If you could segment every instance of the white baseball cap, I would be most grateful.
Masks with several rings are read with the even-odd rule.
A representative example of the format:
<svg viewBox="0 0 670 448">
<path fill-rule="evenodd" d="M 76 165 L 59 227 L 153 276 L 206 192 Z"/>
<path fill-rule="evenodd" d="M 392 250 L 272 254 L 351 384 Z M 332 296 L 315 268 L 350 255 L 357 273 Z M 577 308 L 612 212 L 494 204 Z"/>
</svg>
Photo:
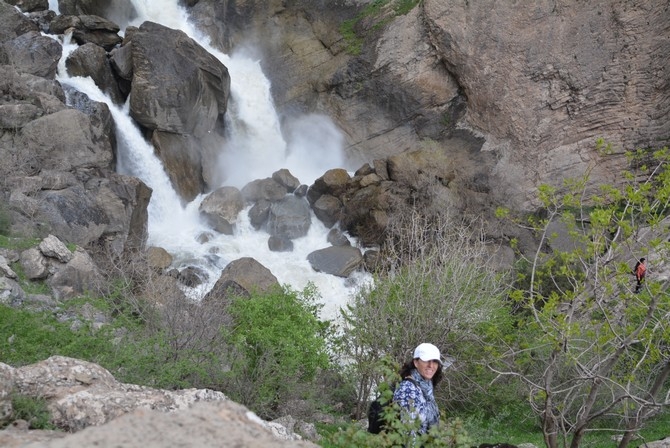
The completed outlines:
<svg viewBox="0 0 670 448">
<path fill-rule="evenodd" d="M 439 350 L 435 345 L 428 343 L 422 343 L 416 347 L 413 358 L 418 358 L 424 361 L 428 361 L 435 360 L 439 362 L 443 366 L 441 367 L 447 368 L 453 364 L 454 360 L 453 358 L 447 358 L 443 361 Z"/>
<path fill-rule="evenodd" d="M 440 352 L 438 348 L 434 345 L 429 343 L 422 343 L 415 348 L 414 355 L 414 359 L 418 358 L 424 361 L 436 360 L 442 363 Z"/>
</svg>

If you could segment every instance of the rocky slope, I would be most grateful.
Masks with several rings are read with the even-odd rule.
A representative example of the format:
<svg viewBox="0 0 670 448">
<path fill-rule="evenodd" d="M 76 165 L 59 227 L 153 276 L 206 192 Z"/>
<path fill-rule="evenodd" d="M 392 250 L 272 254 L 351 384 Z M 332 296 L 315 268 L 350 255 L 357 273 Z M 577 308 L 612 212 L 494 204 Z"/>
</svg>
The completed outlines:
<svg viewBox="0 0 670 448">
<path fill-rule="evenodd" d="M 17 421 L 0 433 L 0 445 L 4 447 L 53 447 L 122 446 L 126 447 L 169 446 L 190 446 L 209 447 L 232 446 L 259 447 L 280 447 L 285 446 L 306 447 L 317 446 L 303 440 L 290 429 L 278 423 L 265 422 L 244 407 L 228 400 L 222 393 L 204 389 L 198 390 L 165 391 L 121 383 L 115 380 L 109 372 L 95 364 L 63 357 L 55 356 L 36 364 L 16 369 L 0 362 L 0 422 L 11 412 L 10 392 L 26 396 L 46 398 L 53 421 L 62 431 L 27 431 L 28 422 Z M 316 434 L 312 425 L 312 435 Z"/>
<path fill-rule="evenodd" d="M 297 111 L 319 110 L 333 117 L 346 134 L 349 156 L 360 162 L 419 148 L 426 140 L 435 140 L 454 173 L 451 186 L 467 205 L 480 211 L 494 202 L 532 210 L 535 190 L 540 183 L 559 184 L 564 177 L 578 176 L 591 169 L 593 183 L 616 182 L 625 163 L 624 150 L 662 147 L 670 142 L 670 73 L 665 68 L 670 47 L 670 9 L 664 1 L 600 0 L 586 3 L 573 0 L 542 0 L 527 8 L 515 2 L 451 0 L 422 0 L 406 15 L 395 15 L 390 1 L 387 7 L 365 14 L 369 1 L 315 2 L 311 1 L 273 2 L 266 9 L 251 1 L 218 2 L 199 0 L 192 9 L 194 17 L 243 17 L 245 26 L 228 28 L 224 34 L 214 27 L 209 30 L 223 44 L 254 38 L 264 53 L 263 63 L 273 82 L 273 91 L 287 118 Z M 360 55 L 350 54 L 350 45 L 340 32 L 344 20 L 354 20 L 353 28 L 363 41 Z M 597 137 L 611 143 L 612 151 L 604 155 L 595 150 Z"/>
</svg>

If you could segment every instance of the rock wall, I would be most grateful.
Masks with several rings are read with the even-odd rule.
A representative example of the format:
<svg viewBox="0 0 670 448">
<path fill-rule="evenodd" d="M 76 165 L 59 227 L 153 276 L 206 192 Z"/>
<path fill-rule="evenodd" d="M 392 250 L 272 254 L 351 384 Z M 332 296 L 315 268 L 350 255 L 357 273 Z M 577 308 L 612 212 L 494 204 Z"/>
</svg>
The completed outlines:
<svg viewBox="0 0 670 448">
<path fill-rule="evenodd" d="M 141 447 L 152 446 L 188 446 L 211 447 L 231 446 L 278 447 L 285 446 L 316 447 L 278 423 L 266 422 L 244 407 L 228 400 L 221 392 L 205 389 L 191 389 L 175 391 L 161 390 L 117 382 L 109 372 L 96 364 L 60 356 L 54 356 L 36 364 L 16 368 L 0 363 L 0 423 L 11 411 L 10 394 L 15 393 L 24 396 L 46 398 L 52 417 L 51 422 L 63 431 L 28 431 L 27 422 L 16 422 L 0 433 L 0 446 L 45 447 L 74 447 L 107 446 Z"/>
<path fill-rule="evenodd" d="M 624 0 L 581 2 L 574 0 L 541 0 L 528 7 L 516 2 L 449 0 L 423 0 L 406 15 L 394 15 L 393 2 L 371 14 L 364 14 L 369 1 L 315 2 L 271 2 L 267 8 L 255 8 L 253 0 L 225 1 L 225 11 L 248 26 L 226 42 L 253 41 L 264 54 L 262 59 L 273 84 L 273 92 L 286 120 L 298 112 L 313 111 L 329 114 L 346 134 L 348 156 L 354 166 L 434 143 L 457 168 L 454 180 L 462 200 L 476 210 L 487 210 L 495 203 L 532 210 L 535 206 L 535 190 L 540 183 L 560 184 L 564 177 L 576 177 L 591 169 L 593 183 L 616 182 L 626 163 L 624 151 L 640 148 L 658 148 L 670 143 L 670 73 L 665 67 L 670 45 L 670 10 L 666 2 L 655 0 L 636 2 Z M 362 46 L 360 54 L 352 53 L 352 43 L 342 35 L 342 23 L 351 19 Z M 192 11 L 195 15 L 218 10 L 223 17 L 223 7 L 210 0 L 201 0 Z M 599 137 L 612 145 L 610 154 L 599 153 L 595 145 Z"/>
</svg>

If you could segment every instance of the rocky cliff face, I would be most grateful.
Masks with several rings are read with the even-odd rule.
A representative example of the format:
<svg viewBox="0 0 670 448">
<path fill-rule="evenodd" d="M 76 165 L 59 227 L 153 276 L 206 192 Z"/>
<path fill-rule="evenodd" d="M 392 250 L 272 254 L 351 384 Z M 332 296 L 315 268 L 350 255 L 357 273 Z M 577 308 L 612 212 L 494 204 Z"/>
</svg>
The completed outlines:
<svg viewBox="0 0 670 448">
<path fill-rule="evenodd" d="M 167 391 L 120 383 L 106 370 L 95 364 L 64 357 L 54 356 L 42 362 L 19 368 L 0 363 L 0 423 L 11 413 L 10 393 L 17 393 L 24 396 L 45 398 L 52 416 L 52 422 L 64 431 L 27 430 L 28 422 L 17 422 L 0 432 L 0 445 L 6 447 L 74 447 L 107 446 L 142 447 L 151 446 L 188 446 L 211 447 L 234 446 L 277 447 L 285 446 L 300 447 L 315 447 L 313 443 L 306 441 L 279 423 L 264 421 L 244 407 L 228 400 L 222 393 L 206 389 L 193 389 L 177 391 Z"/>
<path fill-rule="evenodd" d="M 616 182 L 621 169 L 626 167 L 625 150 L 662 147 L 670 142 L 670 72 L 665 68 L 670 47 L 670 9 L 665 1 L 610 1 L 542 0 L 528 7 L 517 2 L 450 0 L 422 0 L 406 15 L 396 15 L 392 2 L 369 13 L 370 1 L 317 2 L 310 1 L 272 2 L 265 9 L 248 0 L 221 2 L 201 0 L 191 9 L 196 18 L 234 16 L 243 19 L 247 31 L 228 29 L 225 36 L 209 28 L 222 44 L 254 38 L 264 53 L 264 64 L 273 84 L 273 92 L 287 119 L 296 111 L 313 110 L 329 114 L 346 133 L 349 158 L 360 163 L 418 148 L 428 140 L 435 141 L 455 172 L 451 189 L 478 212 L 496 203 L 527 209 L 534 208 L 535 190 L 540 183 L 558 184 L 566 177 L 580 176 L 590 169 L 593 183 Z M 360 55 L 351 54 L 351 45 L 341 33 L 343 21 L 350 20 L 363 45 Z M 599 137 L 612 145 L 607 155 L 599 152 L 595 146 Z"/>
</svg>

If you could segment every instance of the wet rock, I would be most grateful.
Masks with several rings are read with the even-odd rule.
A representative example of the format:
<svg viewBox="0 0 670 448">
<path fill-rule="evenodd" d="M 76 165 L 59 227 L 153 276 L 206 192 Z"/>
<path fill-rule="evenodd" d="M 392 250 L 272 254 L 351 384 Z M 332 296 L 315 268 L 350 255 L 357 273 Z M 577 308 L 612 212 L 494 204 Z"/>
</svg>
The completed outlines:
<svg viewBox="0 0 670 448">
<path fill-rule="evenodd" d="M 333 246 L 326 248 L 317 250 L 310 253 L 307 258 L 314 270 L 334 275 L 340 277 L 348 277 L 354 271 L 360 267 L 363 260 L 362 254 L 359 249 L 349 246 Z"/>
</svg>

